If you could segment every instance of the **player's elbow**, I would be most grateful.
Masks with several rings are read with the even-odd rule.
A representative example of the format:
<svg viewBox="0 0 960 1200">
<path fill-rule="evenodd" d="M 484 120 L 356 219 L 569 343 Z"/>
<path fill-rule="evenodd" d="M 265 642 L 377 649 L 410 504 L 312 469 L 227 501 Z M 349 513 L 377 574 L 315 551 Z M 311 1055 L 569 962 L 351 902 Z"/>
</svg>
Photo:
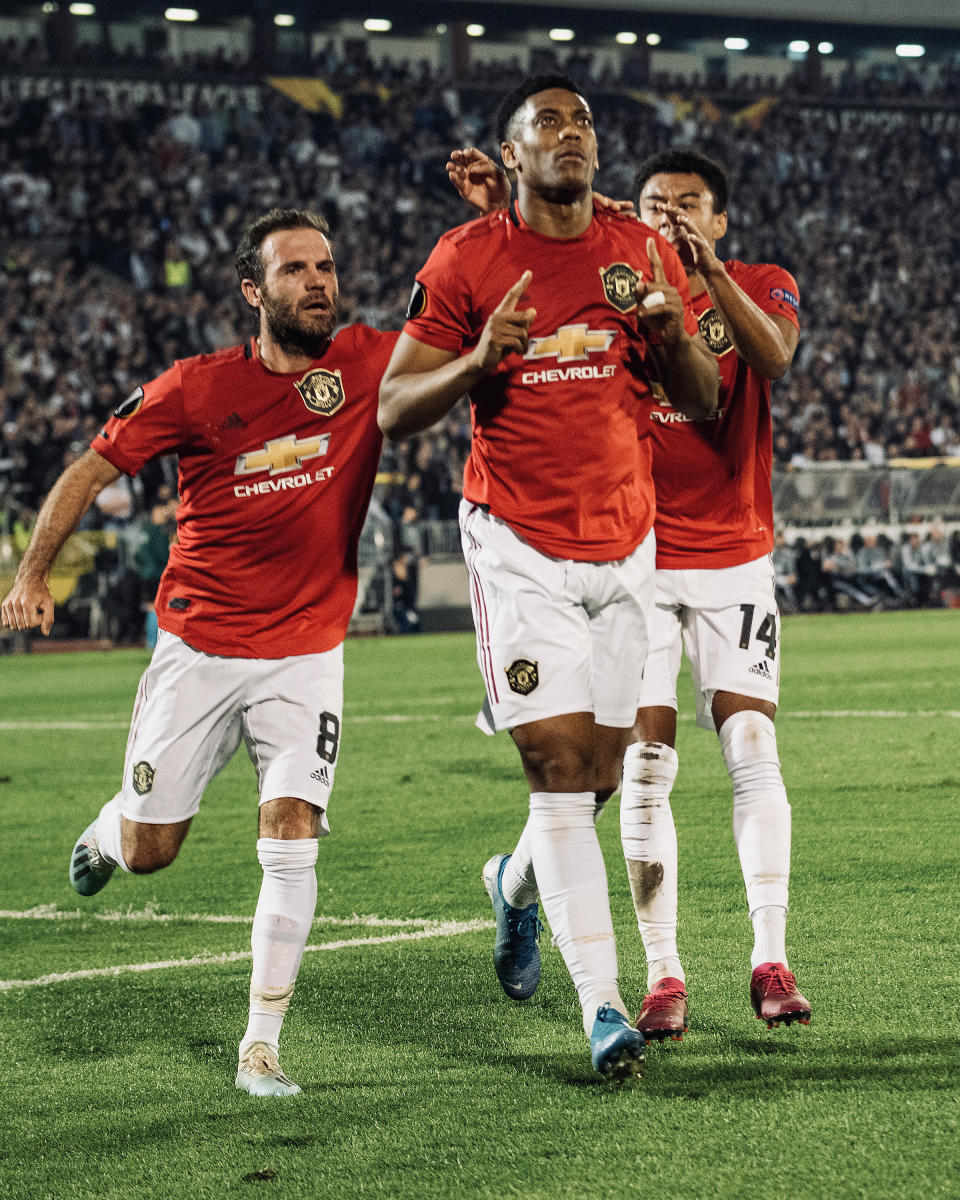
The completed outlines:
<svg viewBox="0 0 960 1200">
<path fill-rule="evenodd" d="M 404 417 L 404 408 L 396 381 L 385 374 L 381 382 L 379 394 L 377 417 L 378 426 L 385 437 L 391 441 L 399 441 L 408 434 Z"/>
<path fill-rule="evenodd" d="M 785 352 L 784 355 L 776 357 L 770 361 L 762 372 L 766 377 L 772 381 L 780 379 L 786 373 L 790 366 L 792 361 L 792 355 Z"/>
</svg>

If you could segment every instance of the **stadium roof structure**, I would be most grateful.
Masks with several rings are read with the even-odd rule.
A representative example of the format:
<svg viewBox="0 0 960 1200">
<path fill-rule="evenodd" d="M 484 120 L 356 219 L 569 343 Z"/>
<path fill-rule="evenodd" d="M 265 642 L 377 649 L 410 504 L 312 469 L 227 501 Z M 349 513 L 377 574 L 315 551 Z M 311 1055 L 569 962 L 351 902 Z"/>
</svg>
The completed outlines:
<svg viewBox="0 0 960 1200">
<path fill-rule="evenodd" d="M 200 24 L 217 25 L 250 21 L 269 22 L 282 13 L 299 32 L 338 32 L 342 24 L 374 17 L 391 21 L 390 36 L 418 37 L 434 31 L 438 25 L 460 22 L 483 25 L 486 37 L 499 40 L 559 26 L 573 30 L 578 45 L 591 46 L 611 41 L 619 31 L 658 32 L 662 49 L 686 49 L 706 39 L 739 35 L 749 39 L 752 53 L 782 53 L 791 41 L 830 39 L 838 56 L 854 58 L 904 42 L 922 43 L 933 57 L 960 56 L 960 0 L 912 0 L 908 7 L 900 0 L 792 0 L 789 15 L 761 0 L 677 0 L 571 0 L 181 0 L 197 12 Z M 96 20 L 162 22 L 167 0 L 92 0 Z M 57 6 L 71 7 L 70 0 L 25 3 L 7 2 L 4 15 L 34 17 Z"/>
</svg>

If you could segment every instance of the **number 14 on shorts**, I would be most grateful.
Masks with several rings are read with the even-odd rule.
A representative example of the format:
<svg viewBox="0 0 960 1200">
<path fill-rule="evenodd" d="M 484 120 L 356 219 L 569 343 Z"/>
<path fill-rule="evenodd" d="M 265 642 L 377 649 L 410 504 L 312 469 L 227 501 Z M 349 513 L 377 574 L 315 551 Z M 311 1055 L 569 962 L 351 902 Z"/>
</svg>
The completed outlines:
<svg viewBox="0 0 960 1200">
<path fill-rule="evenodd" d="M 752 604 L 740 604 L 740 610 L 743 615 L 739 644 L 741 649 L 749 649 L 751 638 L 765 644 L 766 648 L 765 653 L 767 658 L 773 661 L 776 657 L 778 642 L 777 613 L 761 612 L 762 618 L 754 631 L 753 629 L 756 612 L 756 606 Z"/>
</svg>

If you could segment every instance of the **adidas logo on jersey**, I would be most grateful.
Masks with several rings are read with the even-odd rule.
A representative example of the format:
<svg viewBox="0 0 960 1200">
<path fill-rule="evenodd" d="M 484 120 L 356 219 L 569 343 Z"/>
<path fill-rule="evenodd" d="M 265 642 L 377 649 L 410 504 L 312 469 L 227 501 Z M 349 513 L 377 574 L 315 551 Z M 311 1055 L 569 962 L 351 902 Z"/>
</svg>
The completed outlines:
<svg viewBox="0 0 960 1200">
<path fill-rule="evenodd" d="M 748 672 L 768 680 L 772 680 L 772 675 L 766 661 L 762 660 L 750 668 Z"/>
</svg>

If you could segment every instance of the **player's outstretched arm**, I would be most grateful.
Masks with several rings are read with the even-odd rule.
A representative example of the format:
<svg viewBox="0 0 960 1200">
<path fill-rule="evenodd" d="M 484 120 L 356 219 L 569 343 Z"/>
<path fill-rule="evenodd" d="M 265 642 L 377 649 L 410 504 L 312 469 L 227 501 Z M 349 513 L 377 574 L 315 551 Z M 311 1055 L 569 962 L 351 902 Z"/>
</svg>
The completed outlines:
<svg viewBox="0 0 960 1200">
<path fill-rule="evenodd" d="M 54 620 L 54 601 L 48 586 L 49 572 L 61 549 L 99 493 L 119 477 L 120 471 L 93 450 L 88 451 L 64 472 L 51 490 L 40 511 L 30 542 L 19 567 L 13 586 L 0 607 L 0 617 L 4 626 L 23 630 L 39 626 L 44 636 L 49 635 Z"/>
<path fill-rule="evenodd" d="M 672 405 L 693 419 L 704 419 L 716 410 L 718 399 L 719 376 L 716 361 L 698 334 L 692 338 L 685 328 L 683 300 L 678 290 L 669 281 L 654 239 L 650 238 L 646 244 L 653 277 L 652 281 L 640 280 L 637 285 L 638 317 L 641 327 L 655 333 L 659 342 L 650 346 L 662 384 Z"/>
<path fill-rule="evenodd" d="M 529 329 L 536 315 L 533 308 L 518 310 L 516 306 L 532 276 L 527 270 L 509 290 L 487 320 L 477 345 L 464 356 L 425 344 L 405 332 L 401 333 L 381 382 L 378 415 L 379 428 L 390 440 L 399 440 L 428 428 L 442 418 L 464 394 L 509 354 L 525 352 L 529 341 Z"/>
</svg>

